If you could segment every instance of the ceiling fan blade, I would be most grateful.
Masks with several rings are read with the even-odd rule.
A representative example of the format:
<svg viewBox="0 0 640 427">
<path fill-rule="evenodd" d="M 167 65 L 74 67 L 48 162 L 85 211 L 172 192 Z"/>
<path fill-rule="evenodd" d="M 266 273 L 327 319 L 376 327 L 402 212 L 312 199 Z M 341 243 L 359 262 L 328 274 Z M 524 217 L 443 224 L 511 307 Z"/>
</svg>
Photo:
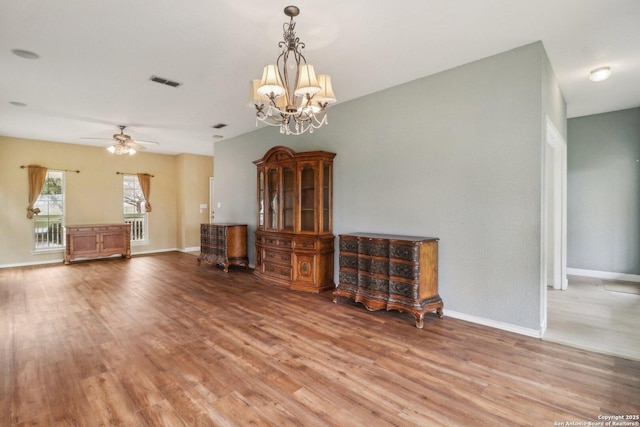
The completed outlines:
<svg viewBox="0 0 640 427">
<path fill-rule="evenodd" d="M 153 144 L 160 145 L 159 143 L 154 141 L 150 141 L 135 139 L 130 141 L 137 143 L 149 144 Z"/>
<path fill-rule="evenodd" d="M 130 135 L 124 134 L 124 129 L 127 127 L 123 125 L 119 125 L 120 133 L 114 134 L 112 138 L 81 137 L 81 139 L 106 140 L 111 141 L 111 144 L 107 145 L 108 146 L 119 145 L 123 145 L 131 148 L 137 151 L 145 150 L 146 148 L 141 144 L 151 144 L 160 145 L 160 143 L 154 141 L 138 140 L 133 140 Z"/>
<path fill-rule="evenodd" d="M 136 141 L 130 140 L 124 143 L 127 147 L 128 147 L 132 148 L 137 151 L 141 151 L 146 149 L 147 148 L 139 144 Z"/>
</svg>

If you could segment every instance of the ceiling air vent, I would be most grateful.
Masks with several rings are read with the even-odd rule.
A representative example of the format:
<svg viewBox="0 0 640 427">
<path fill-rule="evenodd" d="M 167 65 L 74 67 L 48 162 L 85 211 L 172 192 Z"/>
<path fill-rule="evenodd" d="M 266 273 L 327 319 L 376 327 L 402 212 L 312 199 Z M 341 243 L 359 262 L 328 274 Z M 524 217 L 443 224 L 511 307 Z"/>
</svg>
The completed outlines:
<svg viewBox="0 0 640 427">
<path fill-rule="evenodd" d="M 168 86 L 175 87 L 181 86 L 183 84 L 156 76 L 151 76 L 150 80 L 154 82 L 163 84 Z"/>
</svg>

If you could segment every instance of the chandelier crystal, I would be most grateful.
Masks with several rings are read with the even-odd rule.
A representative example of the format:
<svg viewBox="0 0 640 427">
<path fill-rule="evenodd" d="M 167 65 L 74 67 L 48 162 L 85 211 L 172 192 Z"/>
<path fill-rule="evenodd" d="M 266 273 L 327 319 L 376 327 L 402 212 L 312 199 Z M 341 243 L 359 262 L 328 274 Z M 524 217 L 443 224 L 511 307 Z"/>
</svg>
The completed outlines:
<svg viewBox="0 0 640 427">
<path fill-rule="evenodd" d="M 263 72 L 262 79 L 251 80 L 251 103 L 256 107 L 256 126 L 261 122 L 271 126 L 279 126 L 281 134 L 290 135 L 299 135 L 307 132 L 312 133 L 316 129 L 327 123 L 326 109 L 328 105 L 336 102 L 330 78 L 327 74 L 316 75 L 314 66 L 307 63 L 305 58 L 301 51 L 305 46 L 296 35 L 294 17 L 299 14 L 299 9 L 295 6 L 289 6 L 284 9 L 285 15 L 290 17 L 290 22 L 283 24 L 283 40 L 277 44 L 282 50 L 275 64 L 265 65 Z"/>
</svg>

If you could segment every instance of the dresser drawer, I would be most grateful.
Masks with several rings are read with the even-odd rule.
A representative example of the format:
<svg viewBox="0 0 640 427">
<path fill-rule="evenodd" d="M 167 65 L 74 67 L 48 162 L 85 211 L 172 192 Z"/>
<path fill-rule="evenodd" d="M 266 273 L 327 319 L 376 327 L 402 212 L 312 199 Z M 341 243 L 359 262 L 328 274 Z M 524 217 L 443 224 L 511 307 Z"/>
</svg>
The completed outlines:
<svg viewBox="0 0 640 427">
<path fill-rule="evenodd" d="M 405 244 L 391 243 L 389 246 L 389 258 L 394 258 L 414 262 L 419 262 L 419 245 L 409 245 Z"/>
<path fill-rule="evenodd" d="M 388 260 L 383 260 L 367 257 L 359 257 L 357 265 L 358 270 L 364 272 L 371 274 L 385 275 L 385 276 L 389 275 L 389 269 L 390 269 Z"/>
<path fill-rule="evenodd" d="M 262 238 L 262 243 L 267 246 L 286 248 L 291 248 L 291 246 L 292 242 L 290 238 L 272 237 L 267 236 Z"/>
<path fill-rule="evenodd" d="M 358 269 L 358 259 L 357 255 L 345 255 L 342 253 L 340 253 L 339 262 L 339 266 L 342 268 Z"/>
<path fill-rule="evenodd" d="M 318 245 L 318 241 L 312 240 L 295 240 L 294 239 L 293 244 L 294 249 L 313 249 L 313 250 L 317 249 Z"/>
<path fill-rule="evenodd" d="M 292 256 L 290 252 L 279 251 L 267 249 L 263 249 L 263 256 L 262 258 L 264 262 L 267 262 L 283 264 L 290 266 L 291 262 Z"/>
<path fill-rule="evenodd" d="M 339 247 L 340 252 L 358 254 L 358 238 L 349 236 L 340 236 Z"/>
<path fill-rule="evenodd" d="M 364 293 L 368 290 L 376 292 L 389 293 L 389 282 L 388 278 L 384 277 L 376 277 L 365 274 L 358 274 L 358 285 Z"/>
<path fill-rule="evenodd" d="M 389 254 L 389 242 L 386 240 L 380 239 L 364 238 L 360 238 L 358 244 L 358 253 L 364 255 L 388 258 Z"/>
<path fill-rule="evenodd" d="M 268 262 L 269 261 L 263 260 L 264 270 L 265 274 L 279 278 L 283 278 L 288 280 L 292 280 L 292 268 L 289 266 L 284 266 Z"/>
<path fill-rule="evenodd" d="M 408 299 L 412 301 L 419 301 L 419 285 L 416 283 L 412 284 L 394 280 L 389 280 L 389 293 L 391 298 L 398 296 Z"/>
<path fill-rule="evenodd" d="M 419 281 L 420 269 L 418 264 L 408 263 L 390 262 L 388 267 L 389 271 L 389 276 L 393 276 L 414 281 Z"/>
</svg>

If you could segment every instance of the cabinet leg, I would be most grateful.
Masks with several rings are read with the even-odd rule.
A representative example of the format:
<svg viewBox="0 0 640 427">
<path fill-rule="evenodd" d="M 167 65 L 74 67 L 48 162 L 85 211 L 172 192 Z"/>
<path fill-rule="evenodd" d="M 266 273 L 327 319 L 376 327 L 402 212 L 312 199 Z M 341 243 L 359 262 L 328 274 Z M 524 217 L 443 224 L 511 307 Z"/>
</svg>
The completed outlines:
<svg viewBox="0 0 640 427">
<path fill-rule="evenodd" d="M 416 328 L 421 329 L 423 328 L 424 324 L 423 317 L 424 319 L 424 313 L 417 313 L 415 314 L 416 320 Z"/>
<path fill-rule="evenodd" d="M 442 318 L 444 315 L 443 311 L 443 307 L 444 305 L 442 301 L 441 300 L 436 308 L 436 313 L 439 318 Z"/>
<path fill-rule="evenodd" d="M 222 270 L 226 273 L 228 273 L 229 264 L 225 263 L 224 265 L 223 263 L 224 270 Z"/>
</svg>

